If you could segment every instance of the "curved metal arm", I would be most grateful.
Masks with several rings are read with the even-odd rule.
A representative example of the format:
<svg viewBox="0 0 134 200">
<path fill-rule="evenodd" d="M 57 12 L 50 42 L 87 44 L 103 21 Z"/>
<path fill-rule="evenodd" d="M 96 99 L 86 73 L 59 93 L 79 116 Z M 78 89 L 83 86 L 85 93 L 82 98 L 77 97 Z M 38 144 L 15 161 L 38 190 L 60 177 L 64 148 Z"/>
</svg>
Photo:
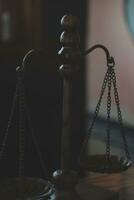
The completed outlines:
<svg viewBox="0 0 134 200">
<path fill-rule="evenodd" d="M 24 71 L 26 63 L 29 58 L 30 56 L 31 58 L 31 54 L 32 56 L 35 51 L 36 50 L 32 49 L 31 50 L 27 52 L 22 61 L 22 63 L 20 67 L 19 65 L 16 69 L 16 71 Z"/>
<path fill-rule="evenodd" d="M 28 52 L 24 57 L 22 63 L 22 69 L 24 70 L 26 63 L 29 58 L 30 56 L 31 58 L 31 54 L 32 56 L 35 51 L 36 50 L 32 49 L 29 51 Z"/>
<path fill-rule="evenodd" d="M 115 63 L 115 62 L 113 57 L 111 57 L 109 52 L 107 48 L 103 45 L 99 44 L 97 44 L 93 46 L 87 50 L 83 53 L 82 54 L 82 55 L 86 55 L 90 53 L 96 49 L 99 48 L 103 49 L 106 55 L 107 63 L 108 66 L 112 65 L 113 67 Z"/>
</svg>

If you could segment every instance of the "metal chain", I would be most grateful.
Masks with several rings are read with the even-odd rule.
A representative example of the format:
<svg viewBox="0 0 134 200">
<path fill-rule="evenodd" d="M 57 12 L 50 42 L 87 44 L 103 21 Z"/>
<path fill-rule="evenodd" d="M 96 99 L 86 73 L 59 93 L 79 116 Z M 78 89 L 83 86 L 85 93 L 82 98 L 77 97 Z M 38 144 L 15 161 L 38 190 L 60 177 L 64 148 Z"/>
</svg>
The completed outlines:
<svg viewBox="0 0 134 200">
<path fill-rule="evenodd" d="M 91 135 L 94 125 L 96 121 L 97 116 L 98 116 L 101 104 L 102 98 L 104 94 L 107 83 L 108 83 L 108 87 L 107 104 L 107 128 L 106 133 L 107 131 L 106 151 L 106 157 L 107 159 L 110 158 L 110 150 L 111 152 L 110 145 L 111 125 L 110 120 L 111 122 L 111 92 L 112 82 L 113 84 L 113 85 L 115 101 L 117 109 L 118 120 L 120 125 L 122 137 L 123 139 L 123 143 L 127 159 L 131 159 L 130 154 L 128 148 L 127 140 L 126 137 L 123 125 L 122 115 L 120 107 L 120 104 L 118 92 L 116 84 L 116 77 L 114 69 L 114 63 L 110 63 L 108 66 L 108 69 L 105 75 L 104 81 L 103 82 L 101 91 L 99 100 L 98 102 L 95 110 L 93 119 L 91 124 L 88 130 L 88 132 L 86 136 L 82 145 L 82 147 L 80 155 L 80 161 L 83 156 L 84 153 L 85 155 L 85 150 L 89 139 Z"/>
<path fill-rule="evenodd" d="M 13 98 L 11 109 L 8 122 L 7 125 L 6 131 L 5 131 L 2 142 L 0 148 L 0 160 L 2 160 L 6 145 L 8 136 L 9 134 L 9 130 L 11 126 L 14 112 L 15 111 L 15 107 L 17 99 L 18 93 L 18 84 L 17 82 L 16 87 Z"/>
<path fill-rule="evenodd" d="M 19 175 L 20 177 L 23 176 L 24 172 L 24 165 L 25 147 L 25 137 L 24 133 L 25 129 L 25 113 L 26 111 L 26 115 L 28 122 L 28 123 L 32 137 L 33 142 L 35 146 L 41 165 L 44 174 L 48 179 L 48 171 L 44 163 L 41 152 L 35 137 L 32 124 L 31 115 L 30 117 L 28 106 L 26 105 L 25 98 L 24 79 L 24 72 L 23 68 L 18 67 L 16 70 L 17 72 L 17 80 L 16 87 L 13 98 L 11 109 L 7 126 L 5 133 L 3 134 L 3 138 L 0 147 L 0 160 L 2 160 L 6 145 L 8 136 L 9 134 L 9 130 L 11 126 L 13 118 L 14 112 L 15 112 L 15 108 L 17 101 L 18 96 L 19 98 Z"/>
<path fill-rule="evenodd" d="M 113 67 L 112 69 L 112 79 L 114 90 L 114 95 L 117 108 L 117 112 L 119 124 L 120 124 L 121 132 L 123 140 L 124 148 L 126 155 L 127 158 L 130 159 L 130 153 L 129 153 L 127 141 L 123 125 L 122 115 L 120 107 L 120 102 L 118 93 L 116 81 L 116 77 L 115 72 Z"/>
<path fill-rule="evenodd" d="M 35 137 L 32 125 L 32 121 L 28 110 L 28 106 L 26 105 L 25 98 L 24 79 L 24 71 L 19 67 L 16 69 L 17 73 L 17 80 L 15 92 L 13 98 L 12 106 L 11 109 L 10 113 L 7 127 L 5 132 L 3 138 L 0 148 L 0 160 L 2 160 L 6 145 L 8 136 L 9 134 L 9 129 L 11 126 L 15 109 L 15 108 L 17 101 L 18 96 L 19 98 L 19 175 L 20 177 L 24 175 L 24 165 L 25 147 L 25 137 L 24 133 L 25 129 L 25 113 L 26 111 L 26 115 L 28 122 L 28 123 L 32 137 L 33 142 L 35 146 L 36 150 L 40 160 L 41 166 L 44 174 L 48 179 L 48 171 L 45 165 L 43 160 L 42 155 Z"/>
<path fill-rule="evenodd" d="M 24 73 L 23 68 L 22 71 L 18 72 L 21 73 L 18 77 L 19 78 L 20 88 L 20 111 L 19 128 L 19 161 L 19 175 L 21 176 L 23 175 L 24 167 L 24 162 L 25 144 L 25 137 L 24 132 L 25 124 L 24 115 L 25 113 L 27 118 L 28 124 L 32 138 L 34 146 L 35 146 L 37 154 L 38 154 L 40 162 L 44 175 L 47 179 L 48 177 L 48 171 L 44 163 L 41 152 L 39 147 L 35 136 L 33 127 L 31 117 L 30 115 L 28 106 L 26 102 L 25 96 L 25 92 L 23 79 Z"/>
<path fill-rule="evenodd" d="M 109 70 L 107 70 L 107 71 L 104 78 L 102 85 L 100 94 L 98 102 L 95 109 L 94 116 L 92 122 L 90 126 L 83 142 L 81 151 L 80 156 L 80 161 L 83 156 L 84 153 L 85 155 L 85 150 L 87 146 L 88 141 L 90 137 L 95 123 L 98 115 L 99 113 L 100 108 L 101 104 L 102 98 L 104 94 L 108 80 Z"/>
<path fill-rule="evenodd" d="M 25 146 L 25 137 L 24 133 L 25 123 L 24 113 L 25 105 L 25 100 L 24 85 L 23 80 L 24 72 L 22 70 L 18 70 L 17 77 L 18 77 L 19 91 L 19 175 L 20 177 L 23 176 L 24 170 L 24 162 Z"/>
<path fill-rule="evenodd" d="M 110 151 L 111 151 L 110 147 L 110 143 L 111 127 L 111 85 L 112 87 L 111 83 L 112 79 L 111 74 L 112 76 L 111 71 L 111 66 L 109 67 L 108 65 L 108 88 L 107 103 L 107 128 L 106 132 L 107 134 L 106 149 L 106 159 L 109 160 L 110 156 Z"/>
<path fill-rule="evenodd" d="M 39 157 L 40 162 L 44 175 L 45 177 L 46 175 L 47 180 L 49 178 L 49 176 L 48 178 L 49 174 L 43 159 L 42 157 L 42 153 L 41 152 L 36 138 L 35 135 L 32 123 L 32 121 L 31 117 L 27 103 L 26 102 L 25 107 L 26 115 L 28 122 L 29 127 L 33 142 L 34 145 L 36 149 L 36 151 Z"/>
</svg>

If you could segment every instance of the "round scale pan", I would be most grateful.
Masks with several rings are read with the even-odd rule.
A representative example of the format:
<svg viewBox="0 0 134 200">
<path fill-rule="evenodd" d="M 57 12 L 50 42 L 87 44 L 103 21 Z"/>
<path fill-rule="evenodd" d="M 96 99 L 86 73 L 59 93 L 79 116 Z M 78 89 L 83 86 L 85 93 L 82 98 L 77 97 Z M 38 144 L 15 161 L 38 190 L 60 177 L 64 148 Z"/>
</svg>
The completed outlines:
<svg viewBox="0 0 134 200">
<path fill-rule="evenodd" d="M 109 159 L 106 158 L 106 155 L 90 155 L 86 157 L 84 158 L 86 159 L 81 160 L 80 165 L 86 170 L 90 171 L 90 172 L 107 173 L 118 173 L 122 172 L 126 170 L 132 165 L 132 161 L 127 159 L 128 158 L 120 157 L 119 157 L 115 155 L 110 155 Z"/>
<path fill-rule="evenodd" d="M 47 181 L 45 181 L 42 179 L 25 177 L 23 178 L 10 178 L 5 180 L 1 180 L 0 183 L 0 199 L 5 200 L 41 200 L 48 199 L 51 194 L 53 189 L 51 184 Z"/>
</svg>

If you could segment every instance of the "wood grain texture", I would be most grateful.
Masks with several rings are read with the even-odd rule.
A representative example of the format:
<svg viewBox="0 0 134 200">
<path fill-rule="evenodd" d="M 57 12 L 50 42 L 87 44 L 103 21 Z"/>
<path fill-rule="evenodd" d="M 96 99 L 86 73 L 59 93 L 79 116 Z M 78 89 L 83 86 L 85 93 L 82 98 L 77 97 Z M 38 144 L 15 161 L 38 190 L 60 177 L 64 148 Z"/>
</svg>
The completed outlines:
<svg viewBox="0 0 134 200">
<path fill-rule="evenodd" d="M 80 181 L 81 182 L 77 185 L 77 189 L 78 193 L 82 199 L 87 200 L 91 199 L 89 198 L 96 200 L 117 200 L 115 199 L 122 200 L 133 200 L 134 198 L 134 167 L 131 167 L 129 170 L 123 173 L 117 174 L 107 174 L 91 173 L 84 179 Z"/>
</svg>

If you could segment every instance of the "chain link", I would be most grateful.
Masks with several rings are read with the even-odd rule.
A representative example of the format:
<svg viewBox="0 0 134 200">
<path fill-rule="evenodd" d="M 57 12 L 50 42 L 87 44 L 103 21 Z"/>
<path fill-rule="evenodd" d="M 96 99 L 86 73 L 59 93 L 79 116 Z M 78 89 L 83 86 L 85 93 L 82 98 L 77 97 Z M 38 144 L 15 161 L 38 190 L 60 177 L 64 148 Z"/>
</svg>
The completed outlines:
<svg viewBox="0 0 134 200">
<path fill-rule="evenodd" d="M 42 154 L 39 147 L 37 140 L 35 136 L 34 131 L 32 124 L 32 121 L 28 105 L 26 104 L 28 103 L 25 103 L 25 107 L 26 115 L 28 122 L 29 127 L 33 142 L 34 145 L 36 149 L 37 154 L 38 154 L 42 170 L 43 170 L 44 176 L 46 176 L 47 180 L 49 178 L 49 176 L 48 178 L 49 174 L 43 159 L 42 156 Z"/>
<path fill-rule="evenodd" d="M 23 80 L 24 72 L 20 70 L 19 69 L 17 73 L 19 88 L 19 176 L 23 176 L 24 172 L 24 163 L 25 147 L 25 137 L 24 133 L 25 125 L 25 120 L 24 116 L 25 108 L 25 98 L 24 85 Z"/>
<path fill-rule="evenodd" d="M 107 127 L 106 134 L 107 132 L 106 147 L 106 159 L 109 160 L 110 156 L 110 150 L 111 152 L 110 146 L 110 142 L 111 128 L 111 85 L 112 87 L 111 82 L 111 78 L 112 80 L 111 73 L 111 67 L 109 67 L 108 70 L 108 88 L 107 103 Z"/>
<path fill-rule="evenodd" d="M 14 93 L 13 100 L 10 113 L 9 118 L 7 125 L 6 131 L 5 131 L 2 142 L 0 148 L 0 160 L 2 160 L 6 145 L 8 136 L 9 134 L 9 130 L 11 126 L 13 118 L 13 116 L 15 109 L 16 102 L 18 94 L 18 84 L 16 84 L 16 88 Z"/>
<path fill-rule="evenodd" d="M 127 141 L 125 133 L 123 124 L 122 113 L 120 107 L 120 102 L 117 88 L 115 71 L 114 72 L 114 68 L 112 68 L 112 78 L 114 90 L 114 95 L 117 108 L 118 121 L 119 121 L 121 132 L 123 140 L 124 148 L 126 155 L 127 158 L 130 159 L 131 159 L 130 153 L 129 153 Z"/>
<path fill-rule="evenodd" d="M 19 129 L 19 176 L 22 176 L 24 168 L 24 143 L 25 145 L 24 138 L 24 91 L 23 80 L 23 76 L 22 72 L 18 71 L 20 72 L 17 71 L 17 82 L 12 104 L 8 122 L 6 131 L 5 131 L 2 143 L 1 142 L 0 155 L 0 160 L 2 160 L 6 145 L 8 136 L 9 134 L 9 130 L 11 126 L 13 118 L 13 116 L 15 109 L 17 98 L 19 96 Z"/>
<path fill-rule="evenodd" d="M 87 146 L 89 138 L 90 138 L 94 125 L 98 116 L 101 104 L 102 98 L 104 94 L 106 87 L 107 83 L 108 84 L 108 88 L 107 103 L 107 127 L 106 131 L 107 135 L 106 142 L 106 158 L 109 159 L 110 157 L 111 147 L 110 143 L 111 131 L 111 105 L 112 101 L 111 98 L 111 94 L 112 82 L 113 84 L 113 85 L 115 101 L 117 109 L 118 120 L 120 125 L 122 138 L 123 138 L 123 142 L 126 155 L 127 158 L 130 159 L 130 155 L 128 150 L 128 146 L 124 130 L 122 117 L 122 113 L 121 113 L 119 97 L 117 88 L 116 83 L 116 77 L 114 69 L 114 63 L 110 63 L 108 66 L 108 69 L 105 75 L 102 86 L 99 99 L 95 109 L 94 116 L 91 124 L 88 130 L 88 132 L 86 136 L 82 145 L 82 147 L 80 155 L 80 161 L 85 154 L 85 150 Z"/>
<path fill-rule="evenodd" d="M 17 102 L 17 98 L 19 98 L 19 173 L 19 177 L 23 176 L 24 174 L 24 166 L 25 148 L 25 133 L 24 135 L 25 129 L 25 111 L 32 138 L 34 146 L 35 146 L 41 165 L 44 175 L 47 179 L 48 177 L 48 171 L 44 163 L 40 149 L 37 142 L 36 138 L 34 134 L 34 130 L 32 124 L 32 122 L 28 107 L 26 103 L 25 95 L 24 80 L 24 70 L 19 67 L 16 69 L 17 73 L 17 80 L 15 92 L 13 98 L 12 106 L 11 109 L 7 126 L 5 133 L 3 135 L 3 139 L 0 146 L 0 160 L 2 160 L 6 145 L 8 136 L 9 134 L 9 130 L 11 126 L 13 118 L 14 113 L 15 111 L 15 107 Z"/>
<path fill-rule="evenodd" d="M 100 106 L 101 104 L 102 98 L 104 94 L 108 80 L 109 71 L 107 69 L 107 71 L 104 78 L 102 85 L 100 94 L 98 102 L 95 109 L 94 116 L 92 122 L 90 126 L 83 142 L 81 151 L 80 156 L 80 161 L 83 156 L 84 156 L 86 147 L 89 139 L 90 137 L 95 123 L 100 110 Z"/>
<path fill-rule="evenodd" d="M 20 105 L 19 107 L 20 109 L 19 114 L 20 112 L 19 125 L 19 176 L 22 176 L 24 171 L 24 165 L 25 147 L 25 137 L 24 133 L 25 129 L 25 118 L 24 114 L 26 114 L 26 119 L 27 117 L 28 124 L 32 138 L 34 146 L 35 146 L 37 154 L 38 154 L 40 162 L 44 175 L 47 179 L 48 177 L 48 171 L 46 167 L 39 147 L 35 136 L 34 131 L 32 124 L 31 116 L 30 115 L 28 106 L 26 102 L 25 95 L 24 82 L 23 75 L 24 77 L 24 72 L 23 70 L 18 73 L 18 80 L 20 87 L 20 93 L 19 98 L 20 96 L 20 102 L 19 100 Z"/>
</svg>

